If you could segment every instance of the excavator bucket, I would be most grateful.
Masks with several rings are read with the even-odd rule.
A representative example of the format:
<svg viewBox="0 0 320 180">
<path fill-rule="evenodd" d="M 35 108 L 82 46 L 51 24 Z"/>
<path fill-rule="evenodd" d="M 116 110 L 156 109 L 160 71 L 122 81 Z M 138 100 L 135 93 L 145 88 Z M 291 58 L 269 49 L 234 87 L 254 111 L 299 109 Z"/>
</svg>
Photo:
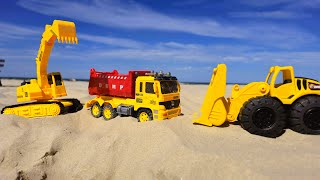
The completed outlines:
<svg viewBox="0 0 320 180">
<path fill-rule="evenodd" d="M 76 35 L 76 28 L 74 23 L 73 22 L 58 20 L 54 20 L 52 25 L 46 25 L 46 29 L 49 28 L 51 28 L 51 32 L 55 35 L 59 43 L 67 43 L 78 44 L 78 39 Z M 45 34 L 44 32 L 44 36 L 46 36 L 49 38 L 51 38 L 52 37 L 50 33 Z M 48 40 L 47 37 L 46 39 Z"/>
<path fill-rule="evenodd" d="M 220 64 L 215 68 L 214 68 L 212 77 L 201 109 L 201 114 L 197 118 L 197 114 L 195 112 L 193 122 L 196 124 L 200 124 L 208 126 L 219 126 L 223 124 L 226 120 L 227 112 L 227 107 L 228 107 L 226 99 L 224 97 L 226 90 L 226 76 L 227 68 L 225 64 Z"/>
</svg>

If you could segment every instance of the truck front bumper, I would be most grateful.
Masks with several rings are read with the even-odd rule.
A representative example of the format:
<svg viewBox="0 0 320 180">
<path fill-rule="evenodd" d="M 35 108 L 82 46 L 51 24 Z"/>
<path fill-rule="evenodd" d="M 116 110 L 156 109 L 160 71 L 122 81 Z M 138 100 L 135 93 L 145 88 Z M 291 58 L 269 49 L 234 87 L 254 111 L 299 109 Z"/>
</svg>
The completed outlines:
<svg viewBox="0 0 320 180">
<path fill-rule="evenodd" d="M 155 110 L 153 111 L 154 115 L 154 120 L 158 120 L 171 119 L 171 118 L 179 116 L 181 113 L 181 107 L 177 107 L 179 108 L 175 108 L 167 110 Z"/>
</svg>

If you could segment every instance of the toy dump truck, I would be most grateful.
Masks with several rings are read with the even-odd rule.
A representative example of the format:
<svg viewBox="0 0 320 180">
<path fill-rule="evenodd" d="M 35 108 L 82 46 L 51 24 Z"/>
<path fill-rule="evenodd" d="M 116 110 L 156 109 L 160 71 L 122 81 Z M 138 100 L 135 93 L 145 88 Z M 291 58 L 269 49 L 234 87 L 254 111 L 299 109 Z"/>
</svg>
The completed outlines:
<svg viewBox="0 0 320 180">
<path fill-rule="evenodd" d="M 320 82 L 313 79 L 299 77 L 295 77 L 293 66 L 277 66 L 271 67 L 265 81 L 263 82 L 253 82 L 248 84 L 241 88 L 237 85 L 233 85 L 231 97 L 226 100 L 224 96 L 226 89 L 226 76 L 227 68 L 225 64 L 219 64 L 214 70 L 203 104 L 200 115 L 193 120 L 194 123 L 209 126 L 221 126 L 225 121 L 232 122 L 238 120 L 244 129 L 253 134 L 269 137 L 278 137 L 284 132 L 284 128 L 288 126 L 295 131 L 306 134 L 320 134 Z"/>
<path fill-rule="evenodd" d="M 117 70 L 110 72 L 99 72 L 94 69 L 90 69 L 90 77 L 88 89 L 90 95 L 97 95 L 94 99 L 88 101 L 85 105 L 86 108 L 90 108 L 92 116 L 96 118 L 103 116 L 104 120 L 109 120 L 119 115 L 133 116 L 137 118 L 139 122 L 143 122 L 153 120 L 161 120 L 173 118 L 181 114 L 180 99 L 180 86 L 176 77 L 170 75 L 170 73 L 164 74 L 162 72 L 158 73 L 154 73 L 150 71 L 129 71 L 128 74 L 119 74 Z"/>
</svg>

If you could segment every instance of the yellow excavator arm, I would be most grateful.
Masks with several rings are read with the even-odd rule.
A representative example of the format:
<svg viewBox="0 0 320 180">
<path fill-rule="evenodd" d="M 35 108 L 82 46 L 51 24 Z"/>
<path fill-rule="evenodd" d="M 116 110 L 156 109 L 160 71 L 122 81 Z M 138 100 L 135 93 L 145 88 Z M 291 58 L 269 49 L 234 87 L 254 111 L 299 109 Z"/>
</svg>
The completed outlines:
<svg viewBox="0 0 320 180">
<path fill-rule="evenodd" d="M 58 42 L 67 43 L 78 43 L 78 40 L 76 36 L 76 32 L 75 23 L 71 22 L 59 20 L 54 20 L 52 25 L 46 25 L 42 37 L 40 45 L 36 59 L 36 69 L 37 79 L 31 79 L 30 82 L 23 82 L 17 89 L 17 101 L 20 102 L 32 101 L 33 100 L 40 101 L 49 100 L 54 98 L 66 96 L 67 95 L 63 81 L 61 76 L 59 72 L 55 72 L 48 74 L 47 71 L 48 62 L 50 57 L 51 51 L 54 45 L 55 40 L 58 39 Z"/>
<path fill-rule="evenodd" d="M 59 20 L 54 20 L 52 25 L 46 25 L 45 27 L 45 31 L 43 32 L 40 46 L 36 60 L 37 70 L 37 80 L 38 84 L 41 89 L 49 87 L 47 73 L 47 67 L 52 48 L 53 48 L 55 40 L 58 39 L 58 42 L 65 43 L 63 42 L 68 43 L 77 44 L 78 40 L 76 36 L 76 31 L 75 24 L 72 22 L 65 21 Z"/>
</svg>

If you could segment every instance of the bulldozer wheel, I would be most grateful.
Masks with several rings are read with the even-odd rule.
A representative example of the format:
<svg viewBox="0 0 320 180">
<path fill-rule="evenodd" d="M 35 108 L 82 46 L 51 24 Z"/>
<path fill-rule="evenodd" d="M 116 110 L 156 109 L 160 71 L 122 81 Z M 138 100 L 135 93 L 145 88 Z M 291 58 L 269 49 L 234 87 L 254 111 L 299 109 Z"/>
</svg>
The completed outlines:
<svg viewBox="0 0 320 180">
<path fill-rule="evenodd" d="M 318 96 L 308 96 L 297 100 L 292 106 L 291 108 L 289 120 L 291 129 L 297 132 L 305 134 L 320 134 L 320 97 Z"/>
<path fill-rule="evenodd" d="M 138 123 L 139 122 L 143 122 L 152 121 L 153 119 L 153 115 L 151 111 L 152 110 L 146 109 L 140 109 L 137 114 Z"/>
<path fill-rule="evenodd" d="M 286 125 L 286 114 L 285 109 L 282 104 L 282 103 L 277 100 L 270 97 L 259 97 L 248 100 L 243 106 L 240 113 L 239 118 L 240 123 L 243 128 L 252 134 L 260 135 L 263 136 L 276 138 L 284 133 L 284 129 Z"/>
<path fill-rule="evenodd" d="M 101 117 L 102 114 L 101 107 L 98 102 L 95 102 L 91 107 L 91 113 L 93 117 L 97 118 Z"/>
<path fill-rule="evenodd" d="M 117 112 L 116 111 L 110 104 L 106 104 L 103 108 L 102 113 L 104 119 L 107 120 L 113 119 L 113 118 L 117 116 Z"/>
</svg>

